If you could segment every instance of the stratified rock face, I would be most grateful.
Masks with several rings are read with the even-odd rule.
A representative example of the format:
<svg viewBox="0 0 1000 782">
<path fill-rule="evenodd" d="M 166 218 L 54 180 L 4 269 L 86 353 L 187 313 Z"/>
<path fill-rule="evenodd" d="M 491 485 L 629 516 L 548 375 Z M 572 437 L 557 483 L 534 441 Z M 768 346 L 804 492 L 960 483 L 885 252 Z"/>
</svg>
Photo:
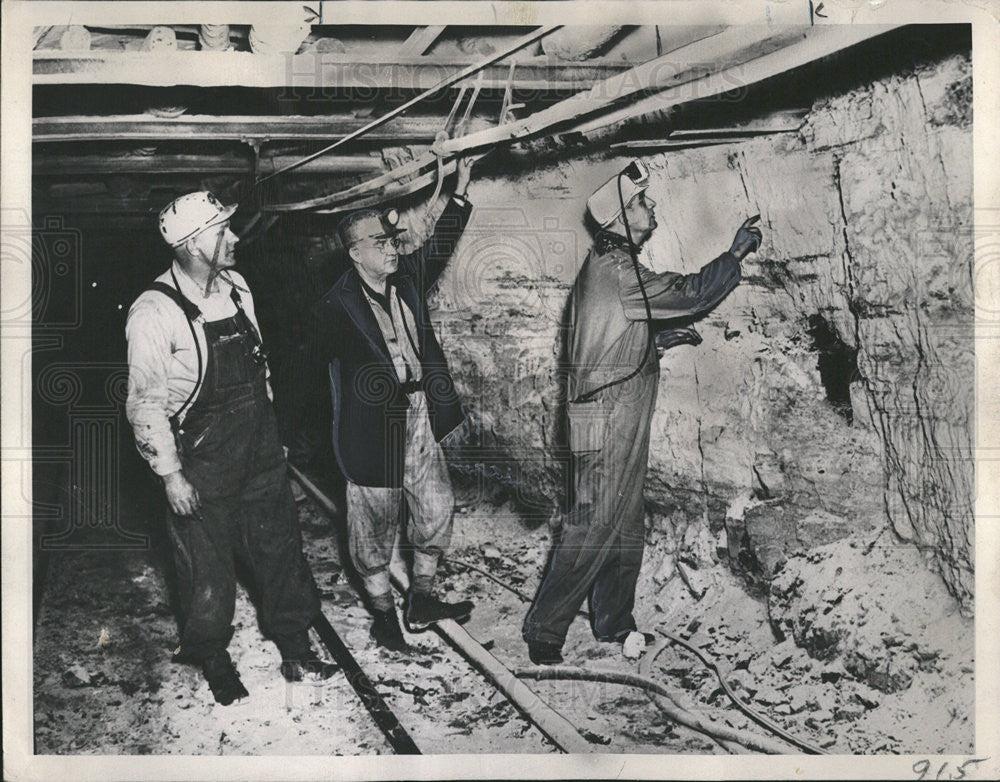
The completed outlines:
<svg viewBox="0 0 1000 782">
<path fill-rule="evenodd" d="M 654 514 L 707 520 L 714 532 L 725 530 L 731 564 L 766 582 L 788 557 L 853 533 L 865 534 L 890 522 L 899 536 L 930 551 L 949 588 L 967 608 L 971 606 L 973 549 L 971 435 L 973 380 L 971 65 L 960 55 L 816 103 L 799 132 L 648 157 L 659 224 L 642 255 L 653 268 L 692 272 L 728 248 L 739 223 L 760 212 L 765 244 L 744 263 L 744 283 L 698 326 L 704 344 L 674 348 L 661 361 L 661 385 L 653 424 L 646 497 Z M 460 391 L 481 419 L 480 462 L 461 469 L 515 489 L 524 507 L 546 519 L 564 492 L 565 464 L 558 454 L 563 430 L 558 364 L 565 297 L 591 242 L 581 219 L 588 194 L 621 167 L 623 160 L 573 159 L 500 179 L 474 180 L 470 194 L 478 210 L 438 290 L 436 318 Z"/>
</svg>

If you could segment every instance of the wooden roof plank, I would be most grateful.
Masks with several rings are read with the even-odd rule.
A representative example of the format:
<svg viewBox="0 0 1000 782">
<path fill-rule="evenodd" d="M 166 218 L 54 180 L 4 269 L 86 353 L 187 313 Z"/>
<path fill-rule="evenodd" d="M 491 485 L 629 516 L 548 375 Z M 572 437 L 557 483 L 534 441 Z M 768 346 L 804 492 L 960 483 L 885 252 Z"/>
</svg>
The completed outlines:
<svg viewBox="0 0 1000 782">
<path fill-rule="evenodd" d="M 33 142 L 38 143 L 77 141 L 189 140 L 241 141 L 282 141 L 334 139 L 355 131 L 369 123 L 369 119 L 345 115 L 300 116 L 292 115 L 270 116 L 246 116 L 184 115 L 169 120 L 146 114 L 135 115 L 42 117 L 33 119 Z M 365 141 L 382 142 L 432 141 L 444 125 L 444 118 L 439 116 L 403 116 L 391 120 L 381 127 L 366 134 Z M 469 121 L 469 132 L 476 132 L 494 126 L 490 122 L 473 116 Z"/>
<path fill-rule="evenodd" d="M 33 161 L 33 176 L 66 176 L 96 174 L 236 173 L 245 174 L 252 172 L 253 163 L 248 153 L 244 159 L 214 155 L 159 154 L 151 155 L 130 154 L 126 155 L 36 155 Z M 301 174 L 320 173 L 355 174 L 381 172 L 385 170 L 381 157 L 356 155 L 358 156 L 331 156 L 316 160 L 302 167 Z M 260 167 L 265 171 L 282 167 L 297 159 L 286 155 L 266 156 L 261 156 Z"/>
<path fill-rule="evenodd" d="M 404 42 L 398 50 L 401 57 L 421 56 L 425 55 L 437 40 L 446 28 L 445 24 L 444 25 L 426 26 L 416 28 Z"/>
<path fill-rule="evenodd" d="M 182 50 L 161 52 L 117 52 L 98 50 L 75 52 L 36 49 L 33 60 L 33 85 L 75 84 L 130 84 L 150 86 L 249 87 L 261 88 L 336 89 L 359 88 L 368 89 L 425 90 L 467 69 L 472 63 L 426 57 L 410 56 L 372 62 L 358 60 L 352 55 L 309 52 L 291 56 L 234 52 Z M 601 59 L 583 62 L 559 62 L 540 57 L 519 58 L 513 87 L 527 90 L 582 90 L 629 69 L 630 63 L 620 60 Z M 503 62 L 483 67 L 483 89 L 502 89 L 507 81 L 509 66 Z M 459 81 L 455 86 L 475 81 Z"/>
<path fill-rule="evenodd" d="M 453 155 L 485 146 L 525 139 L 543 134 L 558 125 L 565 132 L 580 132 L 599 128 L 653 111 L 726 92 L 784 72 L 891 30 L 894 26 L 830 26 L 767 29 L 754 36 L 744 28 L 734 28 L 646 63 L 619 77 L 614 77 L 583 95 L 574 96 L 517 122 L 447 141 L 441 147 L 442 154 Z M 383 189 L 393 180 L 415 173 L 437 159 L 429 152 L 397 170 L 339 192 L 295 203 L 266 205 L 264 210 L 295 211 L 341 204 Z M 624 97 L 656 90 L 654 95 L 634 101 L 624 108 L 596 117 L 591 116 Z"/>
</svg>

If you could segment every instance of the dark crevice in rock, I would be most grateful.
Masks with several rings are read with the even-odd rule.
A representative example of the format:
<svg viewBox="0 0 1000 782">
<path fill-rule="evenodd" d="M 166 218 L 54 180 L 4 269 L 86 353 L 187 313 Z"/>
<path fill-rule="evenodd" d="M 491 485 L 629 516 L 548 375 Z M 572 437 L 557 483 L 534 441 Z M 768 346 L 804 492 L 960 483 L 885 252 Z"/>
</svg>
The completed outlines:
<svg viewBox="0 0 1000 782">
<path fill-rule="evenodd" d="M 845 344 L 831 325 L 822 315 L 817 314 L 809 317 L 809 334 L 813 341 L 813 347 L 818 355 L 818 369 L 828 400 L 837 412 L 844 417 L 848 424 L 853 424 L 853 414 L 850 392 L 850 383 L 857 378 L 857 350 Z"/>
</svg>

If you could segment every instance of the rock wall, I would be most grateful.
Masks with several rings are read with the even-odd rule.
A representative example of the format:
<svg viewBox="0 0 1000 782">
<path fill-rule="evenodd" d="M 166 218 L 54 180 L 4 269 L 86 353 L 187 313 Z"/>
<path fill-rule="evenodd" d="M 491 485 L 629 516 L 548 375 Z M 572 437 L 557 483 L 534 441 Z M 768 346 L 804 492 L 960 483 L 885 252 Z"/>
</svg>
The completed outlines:
<svg viewBox="0 0 1000 782">
<path fill-rule="evenodd" d="M 681 541 L 689 524 L 706 526 L 733 566 L 766 584 L 788 556 L 890 523 L 898 536 L 927 550 L 952 593 L 971 608 L 973 547 L 971 432 L 973 384 L 971 65 L 967 57 L 953 56 L 816 101 L 800 130 L 732 144 L 648 156 L 659 224 L 643 255 L 653 268 L 692 272 L 727 248 L 740 221 L 759 212 L 765 239 L 760 252 L 745 263 L 742 285 L 699 325 L 703 345 L 675 348 L 663 358 L 646 488 L 654 535 Z M 436 295 L 436 319 L 461 392 L 478 416 L 478 450 L 468 450 L 456 470 L 515 493 L 522 509 L 540 521 L 554 515 L 567 475 L 561 453 L 562 422 L 558 368 L 564 301 L 591 239 L 583 224 L 584 203 L 591 190 L 619 169 L 623 160 L 594 153 L 475 179 L 469 193 L 477 211 Z"/>
</svg>

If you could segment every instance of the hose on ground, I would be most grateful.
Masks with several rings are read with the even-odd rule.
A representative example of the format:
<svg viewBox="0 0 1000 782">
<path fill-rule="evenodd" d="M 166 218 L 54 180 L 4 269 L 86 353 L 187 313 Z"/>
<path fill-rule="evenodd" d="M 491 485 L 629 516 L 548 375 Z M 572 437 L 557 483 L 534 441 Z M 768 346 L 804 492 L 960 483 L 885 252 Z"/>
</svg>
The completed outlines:
<svg viewBox="0 0 1000 782">
<path fill-rule="evenodd" d="M 579 680 L 620 684 L 637 687 L 660 696 L 669 701 L 669 704 L 657 703 L 672 721 L 704 734 L 728 742 L 734 742 L 768 754 L 788 754 L 786 746 L 773 741 L 767 737 L 736 729 L 700 718 L 676 702 L 668 689 L 661 683 L 647 676 L 617 671 L 592 670 L 570 666 L 538 666 L 514 669 L 513 674 L 519 678 L 573 680 Z"/>
<path fill-rule="evenodd" d="M 828 754 L 826 751 L 794 736 L 763 715 L 755 711 L 734 692 L 715 663 L 704 655 L 700 650 L 682 639 L 660 630 L 664 638 L 648 651 L 640 664 L 640 674 L 648 675 L 653 662 L 658 655 L 671 644 L 679 645 L 692 653 L 708 668 L 715 674 L 724 691 L 734 705 L 755 722 L 786 741 L 812 754 Z"/>
<path fill-rule="evenodd" d="M 755 722 L 791 744 L 798 747 L 811 754 L 830 754 L 822 749 L 792 735 L 766 717 L 760 714 L 742 700 L 731 688 L 716 664 L 695 647 L 682 639 L 669 633 L 660 631 L 664 638 L 651 650 L 645 656 L 640 666 L 640 673 L 642 677 L 662 688 L 655 680 L 649 677 L 649 672 L 654 660 L 670 643 L 683 647 L 695 655 L 703 665 L 713 672 L 727 696 L 736 707 Z M 482 568 L 454 557 L 447 557 L 446 561 L 480 574 L 529 603 L 531 599 L 520 590 L 508 584 Z M 668 693 L 658 690 L 646 691 L 658 693 L 669 699 L 672 704 L 683 709 Z M 588 613 L 581 610 L 580 615 L 589 617 Z M 738 739 L 731 739 L 740 743 Z M 658 702 L 662 709 L 663 704 Z M 580 671 L 585 669 L 572 669 Z"/>
</svg>

